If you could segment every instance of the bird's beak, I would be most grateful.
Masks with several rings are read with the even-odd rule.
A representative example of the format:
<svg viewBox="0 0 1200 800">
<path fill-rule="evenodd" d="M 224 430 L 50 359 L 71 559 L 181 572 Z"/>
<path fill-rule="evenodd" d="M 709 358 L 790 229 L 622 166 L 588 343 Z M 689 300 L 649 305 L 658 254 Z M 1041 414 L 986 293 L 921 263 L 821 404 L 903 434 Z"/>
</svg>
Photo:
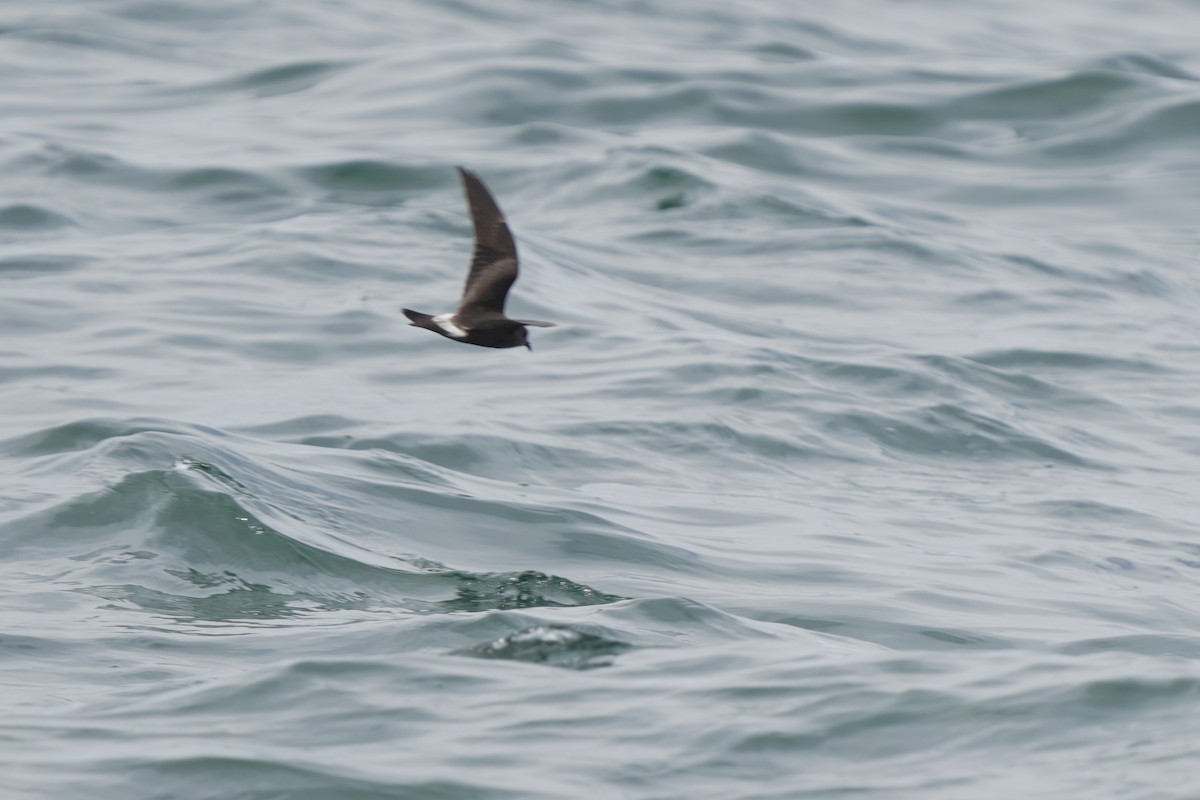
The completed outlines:
<svg viewBox="0 0 1200 800">
<path fill-rule="evenodd" d="M 531 345 L 528 341 L 525 343 L 525 347 L 530 351 L 532 351 L 532 349 Z"/>
</svg>

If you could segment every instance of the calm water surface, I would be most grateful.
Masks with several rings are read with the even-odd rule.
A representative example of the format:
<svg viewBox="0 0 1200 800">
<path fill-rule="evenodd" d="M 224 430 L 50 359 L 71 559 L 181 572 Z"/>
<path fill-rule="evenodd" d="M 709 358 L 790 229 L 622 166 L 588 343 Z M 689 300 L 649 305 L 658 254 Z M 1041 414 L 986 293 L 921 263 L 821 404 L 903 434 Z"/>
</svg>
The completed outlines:
<svg viewBox="0 0 1200 800">
<path fill-rule="evenodd" d="M 293 3 L 282 0 L 25 0 L 0 9 L 0 795 L 13 800 L 487 798 L 1194 798 L 1200 795 L 1200 270 L 1200 6 L 1186 0 L 783 3 L 646 0 Z M 560 325 L 533 331 L 534 352 L 463 347 L 407 326 L 399 307 L 447 311 L 459 291 L 471 245 L 455 164 L 478 170 L 508 213 L 524 262 L 509 311 Z"/>
</svg>

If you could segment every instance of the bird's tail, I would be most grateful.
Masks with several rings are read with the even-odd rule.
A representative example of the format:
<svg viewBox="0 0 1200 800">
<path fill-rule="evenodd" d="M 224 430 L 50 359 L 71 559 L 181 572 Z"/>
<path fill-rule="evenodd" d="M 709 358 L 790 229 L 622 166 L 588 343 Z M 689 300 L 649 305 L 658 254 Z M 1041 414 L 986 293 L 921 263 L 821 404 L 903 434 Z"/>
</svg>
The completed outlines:
<svg viewBox="0 0 1200 800">
<path fill-rule="evenodd" d="M 442 332 L 433 320 L 434 316 L 405 308 L 401 310 L 410 321 L 410 325 L 428 329 L 441 333 Z"/>
</svg>

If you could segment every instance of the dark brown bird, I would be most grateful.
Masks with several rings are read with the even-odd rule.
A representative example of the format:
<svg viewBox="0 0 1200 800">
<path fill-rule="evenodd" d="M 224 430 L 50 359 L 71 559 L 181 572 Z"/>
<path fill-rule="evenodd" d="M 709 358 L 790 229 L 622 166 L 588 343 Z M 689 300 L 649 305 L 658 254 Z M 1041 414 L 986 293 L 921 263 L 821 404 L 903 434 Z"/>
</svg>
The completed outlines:
<svg viewBox="0 0 1200 800">
<path fill-rule="evenodd" d="M 414 326 L 424 328 L 456 341 L 492 348 L 507 348 L 524 346 L 531 350 L 526 326 L 553 327 L 554 323 L 531 320 L 518 320 L 507 318 L 504 313 L 505 297 L 518 276 L 518 262 L 515 242 L 503 215 L 491 194 L 476 174 L 462 167 L 457 167 L 462 180 L 473 220 L 475 243 L 474 253 L 461 300 L 457 311 L 435 316 L 407 309 L 402 310 Z"/>
</svg>

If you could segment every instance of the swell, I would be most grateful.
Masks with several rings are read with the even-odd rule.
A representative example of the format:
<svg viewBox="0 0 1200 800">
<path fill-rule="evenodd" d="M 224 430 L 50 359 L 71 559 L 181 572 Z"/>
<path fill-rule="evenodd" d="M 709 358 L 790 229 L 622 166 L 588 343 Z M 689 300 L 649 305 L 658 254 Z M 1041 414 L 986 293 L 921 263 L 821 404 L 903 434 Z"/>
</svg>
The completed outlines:
<svg viewBox="0 0 1200 800">
<path fill-rule="evenodd" d="M 361 464 L 372 459 L 324 459 L 338 473 L 285 468 L 261 451 L 276 449 L 213 430 L 178 424 L 97 420 L 60 426 L 5 441 L 0 451 L 23 475 L 20 497 L 25 507 L 11 506 L 3 517 L 4 538 L 12 558 L 52 583 L 99 596 L 118 605 L 185 622 L 209 624 L 224 621 L 274 623 L 325 612 L 392 612 L 424 613 L 607 603 L 617 597 L 538 570 L 486 570 L 453 568 L 420 552 L 420 536 L 406 537 L 401 531 L 412 526 L 439 532 L 440 540 L 474 513 L 499 532 L 515 524 L 535 528 L 543 536 L 570 532 L 621 535 L 610 524 L 572 512 L 474 500 L 415 457 L 389 460 L 387 485 L 367 478 Z M 497 551 L 473 563 L 507 561 Z M 76 480 L 64 486 L 62 474 L 76 475 Z M 464 530 L 464 542 L 477 534 Z"/>
</svg>

